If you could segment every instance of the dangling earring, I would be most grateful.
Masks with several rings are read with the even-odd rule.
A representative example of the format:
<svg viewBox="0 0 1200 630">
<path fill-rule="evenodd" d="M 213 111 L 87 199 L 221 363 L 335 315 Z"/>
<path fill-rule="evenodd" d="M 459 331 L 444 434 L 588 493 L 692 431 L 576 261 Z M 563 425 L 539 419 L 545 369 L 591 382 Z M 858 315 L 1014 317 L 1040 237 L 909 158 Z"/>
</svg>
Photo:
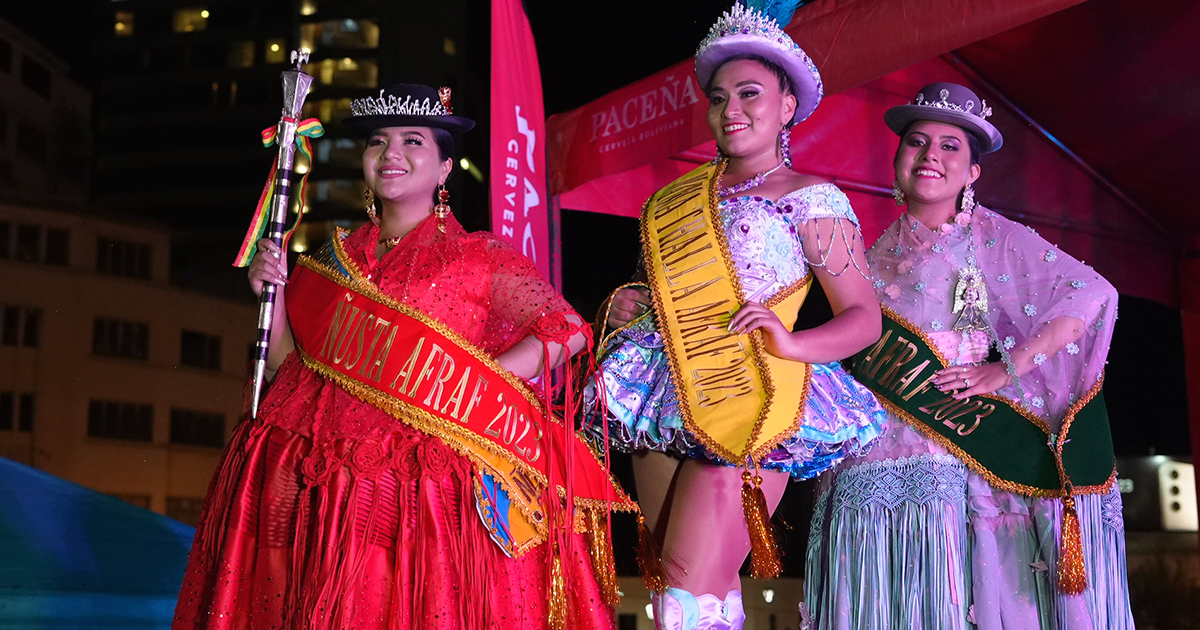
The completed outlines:
<svg viewBox="0 0 1200 630">
<path fill-rule="evenodd" d="M 906 200 L 905 195 L 899 184 L 898 179 L 894 179 L 892 194 L 893 197 L 897 206 L 901 206 L 906 205 Z"/>
<path fill-rule="evenodd" d="M 969 183 L 963 190 L 962 195 L 961 211 L 968 214 L 972 212 L 976 205 L 974 198 L 975 192 Z"/>
<path fill-rule="evenodd" d="M 790 128 L 786 125 L 782 127 L 780 134 L 780 150 L 783 162 L 788 169 L 792 169 L 792 161 L 790 153 Z"/>
<path fill-rule="evenodd" d="M 451 209 L 448 203 L 449 197 L 449 193 L 443 184 L 439 184 L 437 192 L 438 203 L 434 208 L 434 213 L 438 221 L 438 230 L 445 233 L 445 218 L 451 214 Z"/>
<path fill-rule="evenodd" d="M 719 146 L 717 146 L 716 157 L 709 163 L 714 166 L 720 163 L 727 158 L 726 154 L 723 151 Z"/>
<path fill-rule="evenodd" d="M 377 217 L 377 210 L 375 201 L 375 197 L 372 190 L 366 187 L 363 194 L 365 202 L 365 209 L 370 221 L 377 226 L 379 225 L 379 221 Z"/>
</svg>

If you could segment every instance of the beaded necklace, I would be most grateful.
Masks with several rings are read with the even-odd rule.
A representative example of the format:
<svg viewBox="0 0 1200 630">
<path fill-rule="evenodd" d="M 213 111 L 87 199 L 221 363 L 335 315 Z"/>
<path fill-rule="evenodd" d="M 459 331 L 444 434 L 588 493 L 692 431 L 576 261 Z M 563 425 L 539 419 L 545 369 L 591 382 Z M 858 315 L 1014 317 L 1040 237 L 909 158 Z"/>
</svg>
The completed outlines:
<svg viewBox="0 0 1200 630">
<path fill-rule="evenodd" d="M 738 184 L 728 187 L 722 187 L 718 188 L 718 196 L 722 198 L 732 196 L 756 187 L 762 185 L 767 177 L 782 168 L 787 162 L 781 162 L 768 170 L 762 172 Z"/>
</svg>

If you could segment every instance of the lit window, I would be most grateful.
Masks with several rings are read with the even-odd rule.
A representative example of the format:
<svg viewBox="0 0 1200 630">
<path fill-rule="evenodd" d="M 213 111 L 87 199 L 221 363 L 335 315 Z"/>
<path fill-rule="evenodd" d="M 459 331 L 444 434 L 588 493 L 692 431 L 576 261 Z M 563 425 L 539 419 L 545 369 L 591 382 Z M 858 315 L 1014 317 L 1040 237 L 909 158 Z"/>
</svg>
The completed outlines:
<svg viewBox="0 0 1200 630">
<path fill-rule="evenodd" d="M 266 42 L 265 59 L 266 63 L 285 63 L 287 59 L 286 40 L 282 39 L 271 39 Z"/>
<path fill-rule="evenodd" d="M 255 57 L 255 46 L 253 41 L 240 41 L 230 45 L 228 56 L 228 65 L 232 68 L 248 68 L 253 66 Z"/>
<path fill-rule="evenodd" d="M 448 56 L 452 57 L 456 55 L 456 45 L 453 39 L 446 37 L 443 41 L 443 52 Z"/>
<path fill-rule="evenodd" d="M 319 79 L 322 84 L 344 87 L 371 88 L 377 84 L 378 76 L 377 64 L 371 60 L 356 60 L 349 58 L 338 60 L 327 59 L 322 61 L 319 70 Z"/>
<path fill-rule="evenodd" d="M 175 10 L 174 17 L 174 32 L 189 32 L 202 31 L 206 29 L 209 12 L 201 8 L 184 8 Z"/>
<path fill-rule="evenodd" d="M 134 13 L 131 11 L 118 11 L 115 13 L 114 28 L 114 34 L 118 37 L 132 36 L 134 32 Z"/>
</svg>

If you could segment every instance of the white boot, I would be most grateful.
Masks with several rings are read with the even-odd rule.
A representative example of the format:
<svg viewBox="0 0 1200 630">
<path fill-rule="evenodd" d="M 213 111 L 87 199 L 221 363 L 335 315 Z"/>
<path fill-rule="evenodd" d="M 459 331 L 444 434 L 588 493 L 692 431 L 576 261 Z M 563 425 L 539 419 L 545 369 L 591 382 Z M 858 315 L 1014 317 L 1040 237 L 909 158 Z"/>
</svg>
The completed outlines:
<svg viewBox="0 0 1200 630">
<path fill-rule="evenodd" d="M 663 592 L 652 596 L 655 630 L 743 630 L 745 615 L 742 602 L 742 594 L 738 591 L 730 591 L 723 602 L 714 595 L 704 594 L 697 597 L 682 589 L 670 587 Z"/>
</svg>

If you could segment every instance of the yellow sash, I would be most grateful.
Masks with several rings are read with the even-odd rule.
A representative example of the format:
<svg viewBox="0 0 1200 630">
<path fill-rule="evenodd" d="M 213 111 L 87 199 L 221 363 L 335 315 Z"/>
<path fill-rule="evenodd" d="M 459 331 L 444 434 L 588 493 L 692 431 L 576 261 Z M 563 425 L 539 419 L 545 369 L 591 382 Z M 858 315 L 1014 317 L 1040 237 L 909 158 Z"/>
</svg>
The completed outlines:
<svg viewBox="0 0 1200 630">
<path fill-rule="evenodd" d="M 702 166 L 660 190 L 645 205 L 641 224 L 645 265 L 651 286 L 657 322 L 664 339 L 686 427 L 710 450 L 733 464 L 743 464 L 748 456 L 756 461 L 797 430 L 810 383 L 811 368 L 808 364 L 779 358 L 767 352 L 761 333 L 733 334 L 726 329 L 731 317 L 746 302 L 717 213 L 717 192 L 723 166 Z M 808 290 L 808 278 L 784 289 L 766 304 L 790 330 Z"/>
</svg>

